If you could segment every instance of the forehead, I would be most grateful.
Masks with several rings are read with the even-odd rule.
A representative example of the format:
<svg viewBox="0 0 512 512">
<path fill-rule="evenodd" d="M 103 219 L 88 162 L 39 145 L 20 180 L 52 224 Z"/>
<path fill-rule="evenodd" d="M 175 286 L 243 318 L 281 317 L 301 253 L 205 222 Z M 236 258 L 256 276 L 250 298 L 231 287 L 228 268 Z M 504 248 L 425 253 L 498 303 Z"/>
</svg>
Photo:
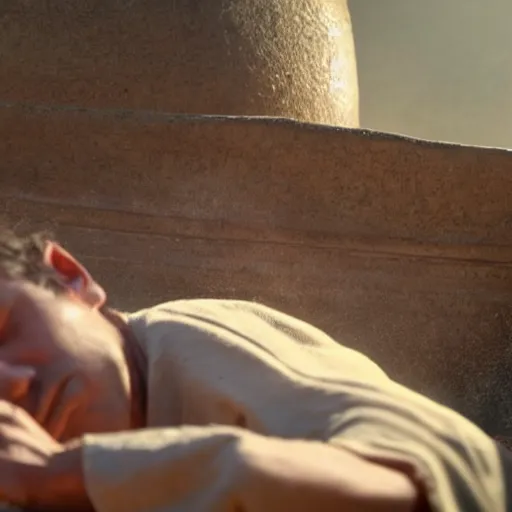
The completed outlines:
<svg viewBox="0 0 512 512">
<path fill-rule="evenodd" d="M 12 302 L 18 292 L 20 293 L 23 288 L 24 280 L 10 277 L 4 272 L 0 268 L 0 307 L 4 306 L 8 302 Z"/>
<path fill-rule="evenodd" d="M 9 310 L 16 306 L 16 308 L 25 307 L 40 301 L 48 301 L 48 299 L 56 296 L 51 290 L 44 288 L 33 283 L 26 279 L 6 276 L 0 274 L 0 310 Z"/>
<path fill-rule="evenodd" d="M 67 343 L 68 338 L 73 337 L 76 330 L 98 329 L 97 320 L 80 301 L 71 299 L 67 294 L 57 294 L 53 291 L 21 279 L 0 279 L 0 334 L 3 334 L 4 341 L 21 341 L 24 348 L 28 347 L 56 345 L 60 346 Z"/>
</svg>

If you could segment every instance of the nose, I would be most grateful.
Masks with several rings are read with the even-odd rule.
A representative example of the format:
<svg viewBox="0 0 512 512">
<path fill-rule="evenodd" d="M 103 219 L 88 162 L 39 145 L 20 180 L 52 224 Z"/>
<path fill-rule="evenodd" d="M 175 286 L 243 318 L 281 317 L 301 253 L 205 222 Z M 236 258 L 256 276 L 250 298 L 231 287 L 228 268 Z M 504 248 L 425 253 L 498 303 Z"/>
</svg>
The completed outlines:
<svg viewBox="0 0 512 512">
<path fill-rule="evenodd" d="M 4 361 L 0 361 L 0 399 L 16 402 L 26 394 L 30 386 L 30 384 L 36 373 L 34 368 L 28 366 L 14 365 L 8 363 Z"/>
</svg>

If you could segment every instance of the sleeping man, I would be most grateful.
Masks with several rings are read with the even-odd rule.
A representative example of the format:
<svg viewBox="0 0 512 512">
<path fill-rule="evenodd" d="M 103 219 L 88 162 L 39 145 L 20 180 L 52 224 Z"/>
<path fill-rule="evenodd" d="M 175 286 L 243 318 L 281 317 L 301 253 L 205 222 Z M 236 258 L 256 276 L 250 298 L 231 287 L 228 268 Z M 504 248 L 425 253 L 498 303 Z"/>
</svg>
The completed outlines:
<svg viewBox="0 0 512 512">
<path fill-rule="evenodd" d="M 21 238 L 4 229 L 0 234 L 0 500 L 23 506 L 54 510 L 95 510 L 99 512 L 228 511 L 237 512 L 310 511 L 462 511 L 501 512 L 507 510 L 506 453 L 475 425 L 448 409 L 397 384 L 366 356 L 342 346 L 315 327 L 259 304 L 224 300 L 185 300 L 166 303 L 130 315 L 109 310 L 106 293 L 78 261 L 58 245 L 39 236 Z"/>
</svg>

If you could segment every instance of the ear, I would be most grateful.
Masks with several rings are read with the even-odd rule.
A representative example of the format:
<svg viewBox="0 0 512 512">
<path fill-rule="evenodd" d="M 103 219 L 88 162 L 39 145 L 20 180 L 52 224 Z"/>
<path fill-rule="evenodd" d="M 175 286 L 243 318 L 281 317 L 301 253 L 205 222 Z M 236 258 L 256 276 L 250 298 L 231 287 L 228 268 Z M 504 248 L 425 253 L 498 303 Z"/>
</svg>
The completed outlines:
<svg viewBox="0 0 512 512">
<path fill-rule="evenodd" d="M 45 251 L 44 256 L 45 264 L 53 268 L 64 280 L 71 292 L 83 302 L 92 308 L 97 309 L 101 308 L 106 303 L 106 294 L 103 288 L 96 282 L 82 264 L 79 263 L 71 254 L 66 251 L 59 245 L 53 242 L 48 242 Z"/>
</svg>

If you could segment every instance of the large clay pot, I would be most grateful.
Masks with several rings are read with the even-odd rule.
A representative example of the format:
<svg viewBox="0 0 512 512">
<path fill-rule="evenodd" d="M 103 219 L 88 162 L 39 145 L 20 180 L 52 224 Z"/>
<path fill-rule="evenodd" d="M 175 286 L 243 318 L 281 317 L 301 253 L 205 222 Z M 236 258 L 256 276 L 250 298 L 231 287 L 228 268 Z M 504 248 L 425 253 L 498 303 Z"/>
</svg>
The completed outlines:
<svg viewBox="0 0 512 512">
<path fill-rule="evenodd" d="M 179 113 L 293 117 L 299 120 L 354 127 L 358 124 L 358 98 L 355 60 L 350 18 L 345 0 L 147 0 L 56 0 L 51 2 L 4 0 L 0 3 L 0 100 L 4 102 L 23 102 L 105 108 L 145 109 Z"/>
</svg>

